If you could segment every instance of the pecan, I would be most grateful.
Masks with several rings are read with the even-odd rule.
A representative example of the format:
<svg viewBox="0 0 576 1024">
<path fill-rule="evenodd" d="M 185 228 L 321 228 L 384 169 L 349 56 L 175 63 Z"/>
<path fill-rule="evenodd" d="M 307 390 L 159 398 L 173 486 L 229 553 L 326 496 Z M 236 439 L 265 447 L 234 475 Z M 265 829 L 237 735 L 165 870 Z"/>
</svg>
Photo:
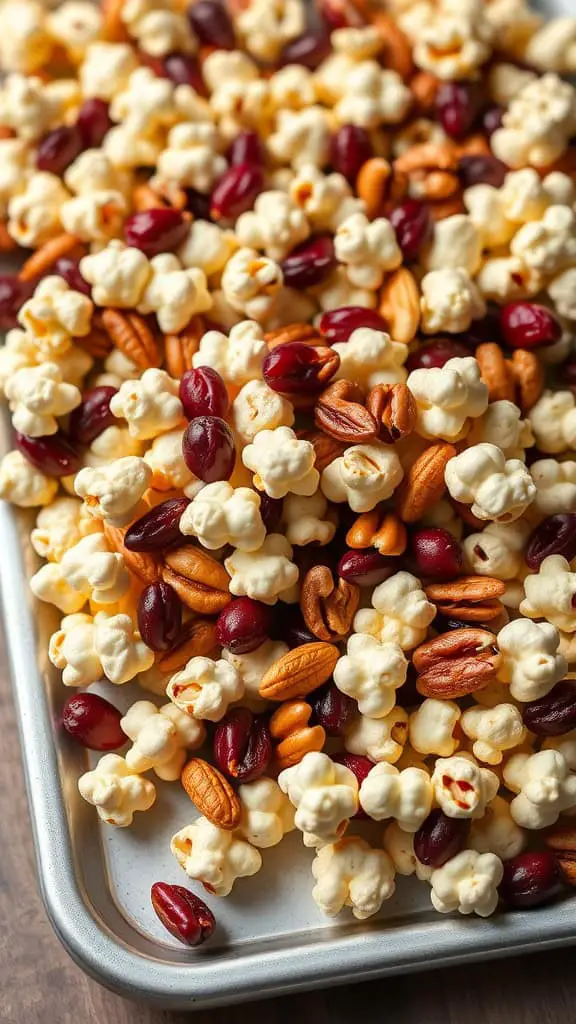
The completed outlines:
<svg viewBox="0 0 576 1024">
<path fill-rule="evenodd" d="M 129 40 L 128 34 L 122 18 L 122 9 L 126 0 L 103 0 L 102 7 L 103 20 L 100 32 L 102 38 L 107 41 L 118 42 L 123 42 Z"/>
<path fill-rule="evenodd" d="M 124 538 L 127 528 L 119 528 L 104 522 L 104 535 L 111 549 L 122 555 L 126 568 L 143 582 L 149 584 L 158 581 L 161 577 L 161 566 L 158 558 L 151 553 L 132 551 L 124 546 Z"/>
<path fill-rule="evenodd" d="M 383 40 L 384 46 L 379 58 L 386 68 L 396 71 L 404 81 L 408 80 L 414 70 L 414 65 L 412 57 L 412 47 L 407 37 L 391 16 L 383 13 L 377 13 L 372 20 L 372 24 Z"/>
<path fill-rule="evenodd" d="M 379 436 L 385 443 L 392 444 L 413 432 L 417 417 L 417 407 L 414 397 L 408 387 L 404 384 L 377 384 L 369 393 L 366 400 L 366 406 L 379 425 Z"/>
<path fill-rule="evenodd" d="M 405 526 L 394 513 L 383 513 L 377 508 L 372 511 L 360 514 L 346 535 L 346 544 L 353 549 L 361 549 L 373 546 L 384 556 L 399 556 L 405 551 L 407 543 L 407 532 Z"/>
<path fill-rule="evenodd" d="M 490 147 L 485 136 L 480 133 L 476 133 L 467 137 L 467 138 L 456 144 L 457 153 L 459 159 L 466 156 L 492 156 Z"/>
<path fill-rule="evenodd" d="M 185 329 L 177 334 L 167 334 L 164 339 L 164 361 L 167 372 L 173 377 L 177 379 L 181 378 L 186 370 L 192 368 L 192 357 L 198 351 L 201 339 L 205 330 L 204 319 L 200 316 L 195 316 L 190 322 Z"/>
<path fill-rule="evenodd" d="M 428 113 L 434 109 L 436 97 L 441 83 L 434 75 L 429 72 L 420 70 L 410 80 L 409 87 L 419 113 Z"/>
<path fill-rule="evenodd" d="M 148 181 L 135 186 L 132 198 L 132 205 L 137 212 L 161 208 L 172 208 L 180 210 L 185 210 L 187 203 L 187 197 L 185 191 L 173 183 L 157 184 L 153 189 Z"/>
<path fill-rule="evenodd" d="M 321 725 L 309 726 L 309 722 L 312 712 L 311 706 L 303 700 L 290 700 L 282 704 L 272 715 L 269 722 L 270 733 L 273 739 L 279 741 L 276 750 L 276 765 L 279 771 L 300 762 L 306 753 L 313 751 L 321 751 L 327 737 L 324 729 Z"/>
<path fill-rule="evenodd" d="M 326 434 L 343 443 L 354 444 L 365 443 L 376 439 L 378 431 L 377 422 L 361 402 L 353 399 L 361 397 L 361 393 L 354 383 L 342 379 L 329 386 L 318 398 L 315 408 L 315 424 Z"/>
<path fill-rule="evenodd" d="M 497 648 L 495 635 L 487 630 L 476 628 L 462 628 L 443 634 L 417 647 L 413 654 L 413 663 L 418 674 L 416 685 L 419 692 L 426 697 L 438 699 L 454 699 L 478 691 L 493 681 L 502 658 Z"/>
<path fill-rule="evenodd" d="M 207 657 L 214 653 L 217 647 L 214 622 L 208 619 L 197 618 L 186 624 L 175 645 L 169 650 L 161 653 L 157 658 L 156 665 L 161 672 L 174 673 L 184 667 L 191 658 L 201 656 Z"/>
<path fill-rule="evenodd" d="M 512 376 L 510 363 L 506 360 L 500 346 L 495 343 L 483 343 L 476 348 L 475 356 L 478 362 L 482 379 L 487 386 L 490 402 L 502 400 L 514 401 L 514 381 Z"/>
<path fill-rule="evenodd" d="M 241 806 L 239 800 L 227 779 L 217 768 L 200 758 L 193 758 L 182 768 L 181 781 L 186 792 L 199 811 L 211 822 L 218 827 L 227 830 L 233 830 L 240 824 Z"/>
<path fill-rule="evenodd" d="M 412 273 L 405 267 L 400 267 L 387 277 L 380 291 L 378 311 L 387 323 L 390 334 L 394 340 L 407 344 L 413 340 L 417 332 L 420 321 L 420 295 L 418 286 Z"/>
<path fill-rule="evenodd" d="M 448 461 L 457 454 L 456 449 L 448 443 L 440 442 L 429 447 L 419 456 L 408 470 L 397 493 L 397 512 L 403 522 L 410 523 L 418 521 L 442 496 L 445 490 L 444 472 Z"/>
<path fill-rule="evenodd" d="M 176 592 L 186 606 L 201 614 L 211 615 L 218 614 L 231 600 L 229 589 L 229 577 L 222 565 L 201 549 L 189 544 L 168 552 L 165 556 L 165 564 L 162 568 L 162 577 Z"/>
<path fill-rule="evenodd" d="M 503 609 L 499 599 L 505 592 L 506 587 L 503 581 L 492 577 L 469 575 L 447 583 L 434 583 L 425 588 L 426 597 L 437 606 L 440 613 L 465 621 L 484 622 L 496 618 Z"/>
<path fill-rule="evenodd" d="M 342 456 L 347 447 L 346 443 L 340 442 L 321 431 L 302 431 L 297 431 L 297 438 L 308 441 L 313 445 L 315 452 L 315 467 L 320 473 L 337 458 Z"/>
<path fill-rule="evenodd" d="M 265 699 L 280 702 L 293 697 L 304 697 L 327 681 L 331 676 L 340 654 L 336 646 L 323 642 L 305 644 L 289 651 L 274 662 L 263 675 L 259 687 L 260 696 Z"/>
<path fill-rule="evenodd" d="M 510 368 L 513 379 L 516 385 L 516 396 L 515 400 L 523 413 L 527 413 L 541 396 L 544 389 L 545 379 L 544 367 L 536 353 L 528 350 L 516 349 L 513 353 Z"/>
<path fill-rule="evenodd" d="M 410 175 L 411 190 L 421 199 L 432 202 L 437 201 L 444 201 L 452 198 L 461 188 L 459 179 L 456 173 L 442 170 L 431 171 L 417 170 Z"/>
<path fill-rule="evenodd" d="M 318 331 L 310 324 L 297 322 L 265 333 L 264 338 L 271 350 L 281 344 L 298 341 L 304 343 L 314 345 L 322 344 L 322 338 Z"/>
<path fill-rule="evenodd" d="M 20 269 L 18 276 L 21 281 L 31 281 L 40 276 L 46 274 L 58 259 L 71 253 L 81 245 L 78 238 L 68 233 L 62 233 L 41 246 L 25 261 Z"/>
<path fill-rule="evenodd" d="M 437 201 L 430 201 L 428 205 L 432 219 L 436 222 L 458 214 L 465 214 L 467 211 L 460 195 L 455 195 L 446 199 Z"/>
<path fill-rule="evenodd" d="M 561 823 L 552 827 L 545 837 L 545 844 L 554 853 L 564 881 L 571 886 L 576 886 L 576 827 Z"/>
<path fill-rule="evenodd" d="M 111 308 L 105 308 L 102 313 L 102 323 L 116 347 L 121 351 L 141 369 L 160 366 L 162 360 L 158 344 L 144 317 L 132 312 L 126 312 Z"/>
<path fill-rule="evenodd" d="M 381 157 L 374 157 L 365 162 L 358 175 L 356 183 L 357 196 L 364 201 L 366 215 L 369 219 L 373 219 L 382 213 L 386 204 L 391 201 L 398 202 L 405 196 L 407 189 L 407 177 L 401 173 L 394 171 L 389 161 Z"/>
<path fill-rule="evenodd" d="M 335 584 L 331 570 L 325 565 L 315 565 L 307 572 L 302 583 L 300 598 L 300 605 L 305 622 L 312 633 L 321 640 L 329 642 L 344 636 L 350 631 L 353 619 L 359 605 L 360 591 L 358 586 L 341 578 Z"/>
<path fill-rule="evenodd" d="M 393 161 L 395 169 L 410 174 L 415 171 L 457 171 L 459 160 L 458 149 L 455 143 L 448 140 L 442 143 L 424 143 L 418 146 L 411 146 Z"/>
</svg>

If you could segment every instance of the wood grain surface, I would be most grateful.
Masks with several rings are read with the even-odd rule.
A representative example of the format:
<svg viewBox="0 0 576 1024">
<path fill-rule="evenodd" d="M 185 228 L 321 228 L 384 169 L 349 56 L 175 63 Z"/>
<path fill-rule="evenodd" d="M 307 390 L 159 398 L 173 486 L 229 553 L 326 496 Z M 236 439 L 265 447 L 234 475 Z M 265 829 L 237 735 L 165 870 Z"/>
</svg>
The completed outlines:
<svg viewBox="0 0 576 1024">
<path fill-rule="evenodd" d="M 34 860 L 21 767 L 16 725 L 2 644 L 0 658 L 0 1024 L 184 1024 L 227 1024 L 256 1021 L 269 1024 L 377 1024 L 388 1021 L 394 1024 L 571 1024 L 576 1021 L 576 990 L 575 951 L 570 949 L 491 963 L 389 979 L 370 983 L 195 1014 L 162 1012 L 123 1000 L 87 978 L 62 949 L 46 918 L 36 884 Z"/>
</svg>

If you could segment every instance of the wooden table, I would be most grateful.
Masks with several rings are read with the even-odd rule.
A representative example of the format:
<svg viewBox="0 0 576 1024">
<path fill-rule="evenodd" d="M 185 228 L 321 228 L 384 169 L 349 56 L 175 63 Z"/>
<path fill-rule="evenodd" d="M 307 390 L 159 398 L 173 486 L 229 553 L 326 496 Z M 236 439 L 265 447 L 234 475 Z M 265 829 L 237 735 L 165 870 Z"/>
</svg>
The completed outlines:
<svg viewBox="0 0 576 1024">
<path fill-rule="evenodd" d="M 21 768 L 15 719 L 3 649 L 0 653 L 0 995 L 0 1024 L 183 1024 L 228 1024 L 258 1020 L 266 1024 L 380 1024 L 462 1024 L 573 1024 L 576 1020 L 576 950 L 567 950 L 492 963 L 451 969 L 273 1000 L 262 1003 L 193 1014 L 156 1011 L 129 1002 L 101 988 L 74 965 L 53 934 L 37 891 L 34 858 Z"/>
</svg>

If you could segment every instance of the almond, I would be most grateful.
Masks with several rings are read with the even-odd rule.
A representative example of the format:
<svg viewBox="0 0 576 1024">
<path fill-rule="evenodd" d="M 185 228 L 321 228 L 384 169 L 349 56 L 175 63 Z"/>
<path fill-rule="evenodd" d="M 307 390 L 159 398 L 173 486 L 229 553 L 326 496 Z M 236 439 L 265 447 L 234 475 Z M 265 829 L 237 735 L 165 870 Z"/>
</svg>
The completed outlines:
<svg viewBox="0 0 576 1024">
<path fill-rule="evenodd" d="M 41 246 L 22 264 L 18 276 L 21 281 L 31 281 L 40 276 L 45 275 L 56 262 L 60 258 L 71 253 L 81 245 L 79 238 L 67 233 L 62 233 Z M 86 252 L 85 248 L 80 250 Z"/>
<path fill-rule="evenodd" d="M 417 283 L 411 272 L 405 267 L 400 267 L 387 277 L 380 291 L 379 299 L 378 312 L 387 322 L 390 334 L 393 340 L 407 344 L 413 340 L 416 335 L 420 321 L 420 295 Z"/>
<path fill-rule="evenodd" d="M 217 768 L 200 758 L 192 758 L 185 765 L 181 775 L 181 782 L 186 792 L 199 811 L 213 824 L 220 828 L 230 831 L 238 827 L 241 815 L 241 805 L 229 782 Z"/>
<path fill-rule="evenodd" d="M 124 312 L 116 309 L 108 308 L 102 312 L 102 321 L 105 329 L 116 346 L 121 351 L 141 369 L 160 366 L 162 360 L 158 344 L 152 332 L 145 319 L 136 313 Z"/>
<path fill-rule="evenodd" d="M 127 530 L 104 523 L 104 535 L 111 548 L 122 555 L 126 568 L 146 584 L 158 581 L 161 577 L 161 566 L 158 558 L 148 552 L 134 552 L 125 547 L 123 539 Z"/>
<path fill-rule="evenodd" d="M 359 198 L 364 202 L 366 215 L 369 219 L 373 219 L 379 215 L 387 198 L 392 174 L 392 167 L 388 160 L 381 157 L 374 157 L 365 162 L 359 172 L 356 183 L 356 191 Z"/>
<path fill-rule="evenodd" d="M 418 457 L 408 471 L 397 493 L 397 512 L 403 522 L 412 523 L 420 520 L 427 511 L 440 500 L 445 491 L 444 474 L 447 462 L 457 454 L 456 449 L 448 443 L 440 442 L 429 447 Z"/>
<path fill-rule="evenodd" d="M 304 323 L 297 322 L 265 333 L 264 338 L 271 350 L 281 344 L 297 341 L 313 345 L 322 345 L 322 338 L 312 325 Z"/>
<path fill-rule="evenodd" d="M 295 697 L 304 697 L 329 679 L 339 657 L 339 649 L 330 643 L 318 642 L 303 645 L 288 652 L 272 664 L 261 679 L 259 691 L 261 697 L 268 700 L 281 701 Z"/>
</svg>

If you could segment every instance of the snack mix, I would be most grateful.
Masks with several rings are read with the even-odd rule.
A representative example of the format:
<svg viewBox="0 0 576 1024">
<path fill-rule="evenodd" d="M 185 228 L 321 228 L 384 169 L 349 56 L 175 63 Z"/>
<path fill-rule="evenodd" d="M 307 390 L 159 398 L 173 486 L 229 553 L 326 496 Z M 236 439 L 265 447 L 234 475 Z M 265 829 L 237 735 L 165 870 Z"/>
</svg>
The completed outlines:
<svg viewBox="0 0 576 1024">
<path fill-rule="evenodd" d="M 156 783 L 182 785 L 194 805 L 170 842 L 176 863 L 212 896 L 227 896 L 240 878 L 257 874 L 270 848 L 296 829 L 309 852 L 311 898 L 330 917 L 346 907 L 362 921 L 394 894 L 396 873 L 418 877 L 438 912 L 489 916 L 499 907 L 535 906 L 576 880 L 576 623 L 576 88 L 576 17 L 544 21 L 520 0 L 109 0 L 66 0 L 53 10 L 34 0 L 4 0 L 0 8 L 0 248 L 21 269 L 0 277 L 0 325 L 8 332 L 0 356 L 0 383 L 14 427 L 14 448 L 0 463 L 0 497 L 36 514 L 31 543 L 43 562 L 31 578 L 32 593 L 61 613 L 47 652 L 70 695 L 62 719 L 69 734 L 103 756 L 79 779 L 79 790 L 106 824 L 124 827 L 162 798 Z M 199 898 L 182 886 L 156 883 L 151 901 L 168 930 L 193 946 L 211 935 L 215 919 Z M 145 693 L 123 713 L 86 687 L 106 680 L 115 687 L 135 680 Z"/>
</svg>

